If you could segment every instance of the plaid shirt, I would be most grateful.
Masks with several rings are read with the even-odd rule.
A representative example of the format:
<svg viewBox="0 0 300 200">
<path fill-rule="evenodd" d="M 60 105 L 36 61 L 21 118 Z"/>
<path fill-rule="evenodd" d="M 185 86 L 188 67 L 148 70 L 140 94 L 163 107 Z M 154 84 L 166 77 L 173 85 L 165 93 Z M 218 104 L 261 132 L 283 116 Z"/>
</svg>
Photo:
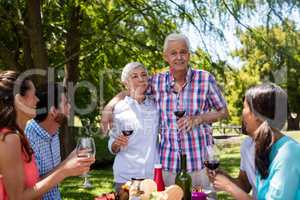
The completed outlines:
<svg viewBox="0 0 300 200">
<path fill-rule="evenodd" d="M 58 133 L 53 135 L 51 135 L 44 129 L 34 120 L 31 120 L 26 127 L 25 132 L 31 145 L 33 149 L 40 175 L 42 177 L 46 175 L 59 164 L 61 160 L 60 153 L 60 146 L 59 137 Z M 57 185 L 47 192 L 43 195 L 42 200 L 60 200 L 61 196 Z"/>
<path fill-rule="evenodd" d="M 194 171 L 198 171 L 204 168 L 204 158 L 207 145 L 212 144 L 212 129 L 211 124 L 202 124 L 193 128 L 189 133 L 180 134 L 177 128 L 176 119 L 174 112 L 179 109 L 183 109 L 186 111 L 185 116 L 192 116 L 206 113 L 212 110 L 218 110 L 226 108 L 226 102 L 219 89 L 213 76 L 209 72 L 202 70 L 196 70 L 189 68 L 186 79 L 186 83 L 182 90 L 178 93 L 174 92 L 175 81 L 170 72 L 160 73 L 151 77 L 150 82 L 157 104 L 160 116 L 161 136 L 161 140 L 159 149 L 160 155 L 160 159 L 163 169 L 169 171 L 178 172 L 180 168 L 180 151 L 185 152 L 187 156 L 187 169 L 189 172 Z"/>
</svg>

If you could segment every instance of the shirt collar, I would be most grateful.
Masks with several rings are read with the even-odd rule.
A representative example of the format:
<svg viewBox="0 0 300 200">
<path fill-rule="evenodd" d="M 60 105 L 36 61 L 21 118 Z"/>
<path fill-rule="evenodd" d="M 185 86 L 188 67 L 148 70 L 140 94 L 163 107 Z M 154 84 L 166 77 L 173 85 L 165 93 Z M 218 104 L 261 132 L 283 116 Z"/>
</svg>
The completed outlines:
<svg viewBox="0 0 300 200">
<path fill-rule="evenodd" d="M 280 138 L 272 145 L 271 150 L 269 157 L 270 160 L 272 161 L 275 157 L 278 151 L 283 144 L 288 141 L 289 138 L 287 136 L 283 136 Z"/>
<path fill-rule="evenodd" d="M 168 91 L 172 91 L 175 85 L 175 80 L 172 72 L 171 71 L 170 69 L 167 73 L 168 73 L 169 77 L 168 83 L 167 86 Z M 189 65 L 188 68 L 188 69 L 186 77 L 186 84 L 188 84 L 192 81 L 193 77 L 193 73 L 194 75 L 193 71 Z"/>
<path fill-rule="evenodd" d="M 46 140 L 50 140 L 59 133 L 52 134 L 54 135 L 48 133 L 43 127 L 41 127 L 39 123 L 38 123 L 34 120 L 33 120 L 29 123 L 33 123 L 32 124 L 34 128 L 34 129 L 38 130 L 36 132 L 38 136 Z"/>
<path fill-rule="evenodd" d="M 124 100 L 125 101 L 129 104 L 139 104 L 136 100 L 129 96 L 126 96 Z M 147 104 L 148 105 L 150 103 L 151 99 L 151 95 L 145 95 L 145 100 L 140 104 Z"/>
</svg>

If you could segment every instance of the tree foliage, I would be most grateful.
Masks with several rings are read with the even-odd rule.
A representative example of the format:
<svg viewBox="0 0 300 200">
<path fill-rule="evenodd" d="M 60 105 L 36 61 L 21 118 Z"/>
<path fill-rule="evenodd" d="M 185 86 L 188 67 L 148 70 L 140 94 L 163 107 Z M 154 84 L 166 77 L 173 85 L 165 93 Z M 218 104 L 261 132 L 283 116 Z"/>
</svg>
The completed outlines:
<svg viewBox="0 0 300 200">
<path fill-rule="evenodd" d="M 133 61 L 140 61 L 152 71 L 165 66 L 162 57 L 163 40 L 167 34 L 179 30 L 180 25 L 187 24 L 195 27 L 204 46 L 204 50 L 198 49 L 192 59 L 192 63 L 196 66 L 207 70 L 214 74 L 228 98 L 229 106 L 233 113 L 232 122 L 238 122 L 241 110 L 241 97 L 248 86 L 261 80 L 260 72 L 263 76 L 272 75 L 272 70 L 277 69 L 283 65 L 287 66 L 290 82 L 284 87 L 291 91 L 296 91 L 298 72 L 297 68 L 299 61 L 299 48 L 295 44 L 299 41 L 297 31 L 292 23 L 287 21 L 285 17 L 300 7 L 299 0 L 268 0 L 264 1 L 244 0 L 234 0 L 230 1 L 220 0 L 203 1 L 197 0 L 180 1 L 170 0 L 157 0 L 153 1 L 139 0 L 132 1 L 124 0 L 0 0 L 0 69 L 15 69 L 22 71 L 32 68 L 42 68 L 53 67 L 56 71 L 56 80 L 75 83 L 79 81 L 87 80 L 98 89 L 92 94 L 85 88 L 79 88 L 75 94 L 75 103 L 77 107 L 84 108 L 95 98 L 102 100 L 97 102 L 97 109 L 83 117 L 88 117 L 92 119 L 99 115 L 99 108 L 121 89 L 122 85 L 119 81 L 121 69 L 127 63 Z M 213 61 L 205 49 L 207 45 L 204 36 L 208 34 L 218 39 L 224 36 L 223 28 L 228 25 L 228 21 L 231 17 L 235 19 L 241 33 L 241 41 L 244 47 L 235 53 L 246 65 L 242 71 L 234 70 L 224 61 Z M 261 16 L 266 26 L 259 28 L 253 28 L 244 21 L 263 11 L 267 15 Z M 291 112 L 298 112 L 297 101 L 298 96 L 294 93 L 288 93 L 292 97 Z M 284 32 L 281 36 L 277 32 Z M 71 23 L 76 20 L 77 24 Z M 274 26 L 275 22 L 278 30 Z"/>
<path fill-rule="evenodd" d="M 255 37 L 248 31 L 241 33 L 240 38 L 243 47 L 233 52 L 233 56 L 238 56 L 243 63 L 244 61 L 244 66 L 240 72 L 239 77 L 236 81 L 242 83 L 242 86 L 238 86 L 237 88 L 244 90 L 244 85 L 248 85 L 268 81 L 277 83 L 287 90 L 288 95 L 289 117 L 289 122 L 288 129 L 299 129 L 299 121 L 300 107 L 299 103 L 300 97 L 300 62 L 299 58 L 300 52 L 299 44 L 300 40 L 300 34 L 294 23 L 287 21 L 282 25 L 275 25 L 268 29 L 265 27 L 257 27 L 255 30 L 256 34 Z M 291 116 L 293 112 L 298 116 L 295 122 L 292 121 Z"/>
<path fill-rule="evenodd" d="M 79 56 L 78 70 L 78 74 L 75 80 L 87 80 L 97 87 L 98 92 L 102 92 L 103 103 L 111 98 L 121 87 L 119 80 L 121 69 L 127 63 L 133 61 L 139 61 L 149 68 L 155 68 L 164 65 L 161 54 L 163 45 L 163 41 L 166 35 L 176 30 L 176 25 L 170 7 L 166 4 L 156 1 L 128 1 L 124 0 L 116 1 L 103 0 L 77 1 L 67 0 L 37 1 L 38 4 L 28 0 L 29 1 L 1 1 L 0 7 L 1 11 L 0 22 L 1 33 L 0 52 L 0 68 L 5 69 L 17 69 L 21 71 L 32 68 L 44 68 L 51 67 L 55 68 L 57 73 L 56 79 L 62 81 L 64 77 L 64 67 L 74 59 L 74 57 Z M 79 10 L 79 14 L 80 48 L 70 54 L 67 50 L 67 39 L 72 20 L 69 20 L 75 7 Z M 82 88 L 77 90 L 76 103 L 79 107 L 84 107 L 92 99 L 86 98 L 89 94 L 88 91 Z M 32 18 L 28 18 L 30 7 L 41 8 L 35 14 L 40 16 L 40 22 L 35 22 Z M 41 31 L 39 35 L 40 40 L 34 44 L 35 39 L 31 33 L 37 30 Z M 99 114 L 99 109 L 95 109 L 91 116 L 95 116 Z M 34 52 L 40 52 L 42 56 L 35 56 Z M 31 24 L 35 25 L 37 29 L 31 28 Z M 43 46 L 47 48 L 44 50 L 40 50 Z M 100 86 L 103 91 L 98 91 Z M 68 46 L 74 45 L 75 41 Z M 41 48 L 37 48 L 40 44 Z M 31 14 L 34 14 L 31 9 Z"/>
</svg>

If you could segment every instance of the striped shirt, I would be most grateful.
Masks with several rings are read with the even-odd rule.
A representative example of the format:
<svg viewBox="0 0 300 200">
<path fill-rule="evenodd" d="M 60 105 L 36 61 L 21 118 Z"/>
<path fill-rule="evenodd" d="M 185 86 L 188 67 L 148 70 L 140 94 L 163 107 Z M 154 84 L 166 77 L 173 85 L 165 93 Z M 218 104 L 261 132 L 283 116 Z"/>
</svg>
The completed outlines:
<svg viewBox="0 0 300 200">
<path fill-rule="evenodd" d="M 40 177 L 47 175 L 51 171 L 59 164 L 61 160 L 60 151 L 60 144 L 59 137 L 58 133 L 51 135 L 44 129 L 34 120 L 31 120 L 27 125 L 25 131 L 26 134 L 33 150 L 37 165 L 39 169 Z M 61 196 L 57 185 L 47 192 L 43 195 L 42 200 L 60 200 Z"/>
<path fill-rule="evenodd" d="M 177 128 L 176 119 L 174 112 L 179 109 L 183 109 L 186 111 L 185 116 L 192 116 L 207 113 L 213 110 L 220 110 L 226 107 L 226 102 L 220 91 L 214 78 L 209 72 L 202 70 L 196 70 L 189 68 L 187 73 L 186 84 L 179 93 L 174 92 L 175 81 L 170 72 L 160 73 L 151 77 L 150 81 L 152 92 L 155 97 L 160 116 L 161 136 L 161 140 L 159 148 L 160 158 L 161 163 L 164 170 L 175 172 L 178 172 L 180 168 L 180 151 L 186 153 L 187 157 L 187 169 L 189 172 L 198 171 L 204 168 L 204 158 L 207 145 L 212 144 L 212 129 L 211 124 L 202 124 L 193 128 L 190 132 L 186 133 L 180 134 Z"/>
</svg>

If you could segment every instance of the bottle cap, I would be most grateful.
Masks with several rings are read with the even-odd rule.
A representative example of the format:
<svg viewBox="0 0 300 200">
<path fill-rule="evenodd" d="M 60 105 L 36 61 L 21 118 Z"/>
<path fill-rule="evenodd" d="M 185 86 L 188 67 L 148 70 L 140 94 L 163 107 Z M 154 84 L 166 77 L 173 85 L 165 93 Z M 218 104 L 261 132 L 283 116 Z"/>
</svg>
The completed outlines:
<svg viewBox="0 0 300 200">
<path fill-rule="evenodd" d="M 162 168 L 162 165 L 160 164 L 155 164 L 154 168 Z"/>
</svg>

